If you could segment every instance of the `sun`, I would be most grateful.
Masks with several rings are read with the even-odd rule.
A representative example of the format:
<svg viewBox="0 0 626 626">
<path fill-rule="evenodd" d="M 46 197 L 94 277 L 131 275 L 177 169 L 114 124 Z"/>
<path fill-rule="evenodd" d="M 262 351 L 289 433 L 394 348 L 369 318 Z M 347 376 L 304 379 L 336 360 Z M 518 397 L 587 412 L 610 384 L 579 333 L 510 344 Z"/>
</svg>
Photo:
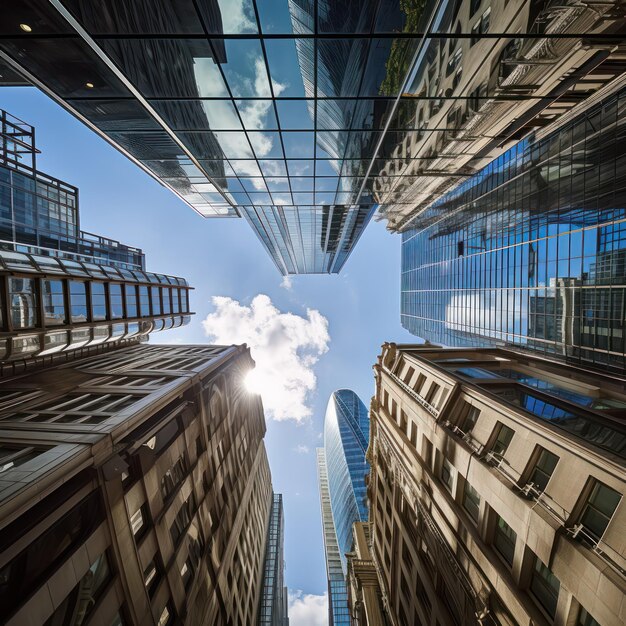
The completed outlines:
<svg viewBox="0 0 626 626">
<path fill-rule="evenodd" d="M 256 368 L 249 371 L 246 375 L 244 379 L 244 385 L 248 393 L 260 395 L 262 390 L 262 386 L 263 386 L 261 374 L 259 369 Z"/>
</svg>

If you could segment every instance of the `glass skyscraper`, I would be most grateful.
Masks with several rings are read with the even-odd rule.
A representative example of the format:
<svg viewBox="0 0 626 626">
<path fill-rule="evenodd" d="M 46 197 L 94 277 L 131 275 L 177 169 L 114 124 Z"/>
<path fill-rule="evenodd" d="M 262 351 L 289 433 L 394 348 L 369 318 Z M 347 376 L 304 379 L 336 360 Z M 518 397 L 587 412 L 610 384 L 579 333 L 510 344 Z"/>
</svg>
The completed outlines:
<svg viewBox="0 0 626 626">
<path fill-rule="evenodd" d="M 343 567 L 331 506 L 326 457 L 324 448 L 317 448 L 317 466 L 320 495 L 320 500 L 324 547 L 328 586 L 328 596 L 329 626 L 350 626 L 350 618 L 348 606 L 348 597 L 346 583 L 346 574 Z"/>
<path fill-rule="evenodd" d="M 35 128 L 5 111 L 0 110 L 0 374 L 12 374 L 16 368 L 38 367 L 45 363 L 67 360 L 71 353 L 85 355 L 143 339 L 150 333 L 187 324 L 190 319 L 188 282 L 184 279 L 145 271 L 145 259 L 141 250 L 104 237 L 80 231 L 79 189 L 38 170 L 36 161 Z"/>
<path fill-rule="evenodd" d="M 365 459 L 369 438 L 369 416 L 365 405 L 352 390 L 344 389 L 333 392 L 329 400 L 325 416 L 324 437 L 324 449 L 318 451 L 318 466 L 325 540 L 327 570 L 331 600 L 330 604 L 332 611 L 331 624 L 350 624 L 347 612 L 347 594 L 345 586 L 345 578 L 347 570 L 346 553 L 352 551 L 352 526 L 354 522 L 367 521 L 368 513 L 365 476 L 368 472 L 368 465 Z M 345 613 L 348 621 L 342 621 Z"/>
<path fill-rule="evenodd" d="M 538 131 L 509 149 L 506 153 L 432 205 L 403 233 L 402 258 L 402 324 L 411 332 L 429 340 L 451 346 L 482 346 L 506 344 L 564 358 L 571 362 L 623 370 L 625 365 L 626 267 L 626 88 L 610 92 L 578 115 L 563 118 L 547 131 Z"/>
<path fill-rule="evenodd" d="M 284 583 L 284 511 L 282 494 L 273 494 L 267 533 L 261 596 L 257 626 L 289 626 L 288 611 L 288 591 Z"/>
</svg>

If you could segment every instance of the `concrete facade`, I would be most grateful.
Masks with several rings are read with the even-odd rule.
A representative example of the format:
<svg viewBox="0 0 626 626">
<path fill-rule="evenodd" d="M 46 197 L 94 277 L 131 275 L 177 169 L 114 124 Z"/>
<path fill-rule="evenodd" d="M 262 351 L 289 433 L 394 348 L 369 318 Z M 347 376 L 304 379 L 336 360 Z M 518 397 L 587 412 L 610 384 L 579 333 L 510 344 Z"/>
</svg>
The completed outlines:
<svg viewBox="0 0 626 626">
<path fill-rule="evenodd" d="M 6 380 L 0 386 L 0 534 L 1 622 L 9 624 L 86 625 L 253 624 L 257 618 L 272 494 L 270 473 L 263 441 L 265 426 L 260 398 L 244 391 L 243 379 L 253 364 L 246 346 L 145 346 L 139 345 Z"/>
<path fill-rule="evenodd" d="M 372 401 L 369 458 L 372 469 L 369 484 L 372 561 L 378 572 L 383 600 L 396 624 L 500 624 L 615 625 L 626 621 L 626 508 L 624 504 L 624 436 L 622 403 L 626 397 L 624 381 L 501 349 L 445 349 L 423 346 L 385 344 L 375 369 L 377 394 Z M 581 397 L 593 400 L 584 408 Z"/>
</svg>

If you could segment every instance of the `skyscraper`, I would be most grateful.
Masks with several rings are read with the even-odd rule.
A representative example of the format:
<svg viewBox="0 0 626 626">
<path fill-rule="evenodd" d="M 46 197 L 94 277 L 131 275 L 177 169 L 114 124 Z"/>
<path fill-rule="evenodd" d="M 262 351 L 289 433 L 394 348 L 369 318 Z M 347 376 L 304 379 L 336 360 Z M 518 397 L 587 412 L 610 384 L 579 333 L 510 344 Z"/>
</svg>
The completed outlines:
<svg viewBox="0 0 626 626">
<path fill-rule="evenodd" d="M 324 437 L 324 450 L 318 450 L 318 469 L 324 530 L 331 613 L 331 623 L 338 624 L 349 623 L 345 577 L 347 570 L 346 553 L 352 549 L 352 526 L 354 522 L 366 521 L 368 515 L 365 477 L 369 469 L 365 458 L 369 437 L 369 419 L 366 407 L 352 390 L 343 389 L 333 392 L 329 400 L 325 416 Z"/>
<path fill-rule="evenodd" d="M 325 452 L 324 448 L 317 448 L 317 468 L 320 493 L 320 501 L 325 559 L 328 584 L 328 596 L 329 626 L 350 626 L 350 620 L 346 582 L 346 575 L 343 568 L 341 555 L 331 505 Z"/>
<path fill-rule="evenodd" d="M 378 573 L 383 602 L 397 624 L 503 624 L 542 623 L 590 626 L 621 623 L 619 612 L 626 592 L 623 528 L 626 512 L 623 505 L 626 434 L 622 418 L 626 404 L 626 386 L 624 380 L 504 349 L 445 349 L 421 346 L 386 344 L 375 368 L 376 394 L 371 410 L 370 475 L 369 479 L 371 559 Z M 353 562 L 357 584 L 371 583 L 365 563 Z M 357 625 L 366 626 L 360 606 L 354 605 Z M 367 598 L 376 608 L 376 595 Z"/>
<path fill-rule="evenodd" d="M 402 275 L 402 323 L 411 333 L 448 346 L 512 345 L 576 363 L 622 371 L 626 368 L 624 326 L 626 299 L 625 145 L 626 117 L 623 112 L 626 101 L 626 90 L 621 79 L 598 93 L 587 108 L 576 107 L 569 116 L 563 116 L 544 131 L 537 131 L 432 205 L 403 232 Z"/>
<path fill-rule="evenodd" d="M 6 624 L 60 625 L 113 624 L 256 624 L 262 592 L 263 567 L 272 500 L 271 478 L 263 441 L 265 423 L 260 398 L 245 391 L 243 380 L 253 364 L 246 346 L 157 346 L 135 345 L 1 381 L 0 388 L 0 474 L 3 480 L 0 495 L 0 620 Z"/>
<path fill-rule="evenodd" d="M 185 279 L 145 272 L 145 257 L 141 250 L 104 237 L 81 231 L 78 188 L 38 170 L 36 162 L 35 128 L 5 111 L 0 110 L 0 278 L 0 302 L 2 306 L 0 317 L 0 372 L 9 374 L 18 369 L 65 361 L 78 351 L 82 355 L 105 351 L 112 346 L 146 337 L 149 333 L 187 324 L 190 318 L 188 283 Z"/>
<path fill-rule="evenodd" d="M 284 512 L 282 495 L 274 493 L 268 526 L 260 604 L 257 625 L 262 626 L 289 626 L 288 611 L 288 591 L 284 583 Z"/>
</svg>

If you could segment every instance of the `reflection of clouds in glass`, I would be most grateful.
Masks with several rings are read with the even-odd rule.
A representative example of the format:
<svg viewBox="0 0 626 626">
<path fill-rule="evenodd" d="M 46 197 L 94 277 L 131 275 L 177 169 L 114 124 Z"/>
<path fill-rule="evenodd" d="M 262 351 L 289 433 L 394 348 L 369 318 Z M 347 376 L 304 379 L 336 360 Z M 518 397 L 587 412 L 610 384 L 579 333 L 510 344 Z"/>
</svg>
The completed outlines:
<svg viewBox="0 0 626 626">
<path fill-rule="evenodd" d="M 222 22 L 223 31 L 227 34 L 248 33 L 257 33 L 256 23 L 251 0 L 219 0 Z"/>
<path fill-rule="evenodd" d="M 474 292 L 464 292 L 451 295 L 449 302 L 445 305 L 445 327 L 452 330 L 476 333 L 489 337 L 503 339 L 502 334 L 510 334 L 515 332 L 515 322 L 527 319 L 527 306 L 525 302 L 516 301 L 514 290 L 510 290 L 501 293 L 495 291 L 486 293 Z M 515 311 L 515 317 L 511 314 L 507 316 L 507 311 L 511 312 Z"/>
<path fill-rule="evenodd" d="M 197 58 L 194 63 L 194 71 L 200 97 L 213 97 L 228 98 L 229 96 L 220 74 L 217 64 L 210 58 Z M 234 129 L 241 128 L 241 124 L 231 101 L 210 100 L 202 103 L 210 128 L 217 129 L 229 128 Z M 245 100 L 240 103 L 239 112 L 248 130 L 263 130 L 269 111 L 273 105 L 271 100 Z M 222 132 L 214 134 L 226 156 L 231 155 L 236 158 L 252 159 L 253 155 L 246 134 L 242 132 Z M 271 155 L 275 136 L 257 132 L 249 136 L 258 159 Z M 264 60 L 259 57 L 254 62 L 254 92 L 262 91 L 267 83 L 267 78 Z M 237 174 L 244 176 L 259 176 L 259 170 L 255 160 L 237 162 Z M 285 90 L 286 86 L 274 81 L 274 92 L 277 97 Z M 265 190 L 263 179 L 253 181 L 254 188 Z M 280 167 L 276 166 L 277 174 Z M 270 164 L 269 169 L 274 169 Z"/>
</svg>

